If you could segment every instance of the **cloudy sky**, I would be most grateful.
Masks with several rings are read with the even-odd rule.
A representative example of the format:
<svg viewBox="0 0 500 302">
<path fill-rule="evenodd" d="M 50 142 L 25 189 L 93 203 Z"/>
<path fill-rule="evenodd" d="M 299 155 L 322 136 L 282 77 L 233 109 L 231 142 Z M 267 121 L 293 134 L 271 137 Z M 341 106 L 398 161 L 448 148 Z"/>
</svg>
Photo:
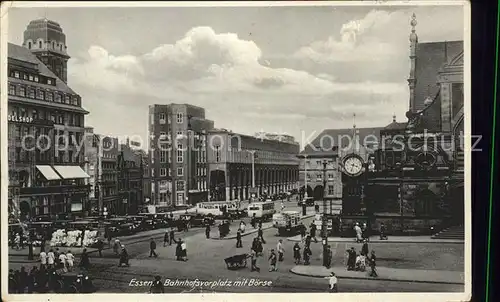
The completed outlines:
<svg viewBox="0 0 500 302">
<path fill-rule="evenodd" d="M 216 127 L 231 129 L 235 132 L 249 134 L 259 131 L 287 133 L 295 136 L 298 141 L 326 128 L 341 128 L 352 127 L 355 112 L 357 127 L 383 126 L 391 122 L 393 113 L 402 121 L 408 105 L 409 40 L 411 13 L 417 14 L 417 32 L 420 42 L 463 40 L 463 7 L 445 6 L 405 7 L 311 7 L 139 8 L 17 8 L 9 10 L 9 42 L 21 44 L 23 32 L 30 20 L 44 17 L 59 22 L 66 35 L 69 55 L 68 80 L 71 87 L 83 97 L 83 105 L 90 113 L 86 118 L 86 125 L 91 125 L 101 134 L 147 136 L 148 104 L 189 103 L 206 108 L 206 117 L 215 121 Z"/>
</svg>

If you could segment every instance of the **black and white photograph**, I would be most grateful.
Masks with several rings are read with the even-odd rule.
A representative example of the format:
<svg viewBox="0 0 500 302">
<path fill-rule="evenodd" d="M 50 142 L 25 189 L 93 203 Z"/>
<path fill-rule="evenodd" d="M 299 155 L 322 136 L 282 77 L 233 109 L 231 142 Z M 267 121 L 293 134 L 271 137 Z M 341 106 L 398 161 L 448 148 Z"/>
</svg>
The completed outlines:
<svg viewBox="0 0 500 302">
<path fill-rule="evenodd" d="M 470 4 L 464 1 L 226 2 L 13 2 L 2 3 L 1 75 L 2 217 L 2 299 L 6 301 L 100 299 L 100 294 L 125 294 L 116 299 L 225 299 L 217 294 L 243 294 L 242 299 L 262 300 L 254 294 L 283 294 L 270 299 L 290 300 L 294 294 L 321 294 L 318 299 L 356 299 L 457 301 L 470 299 L 471 285 L 470 109 Z"/>
</svg>

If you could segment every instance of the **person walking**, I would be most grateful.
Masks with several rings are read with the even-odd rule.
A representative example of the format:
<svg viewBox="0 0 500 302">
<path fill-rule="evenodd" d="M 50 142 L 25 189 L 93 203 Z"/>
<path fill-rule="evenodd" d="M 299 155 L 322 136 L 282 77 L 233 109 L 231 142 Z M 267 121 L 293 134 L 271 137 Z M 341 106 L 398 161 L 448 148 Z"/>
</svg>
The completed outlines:
<svg viewBox="0 0 500 302">
<path fill-rule="evenodd" d="M 263 231 L 261 226 L 259 226 L 258 233 L 258 238 L 263 242 L 261 243 L 266 244 L 266 242 L 263 237 Z"/>
<path fill-rule="evenodd" d="M 294 257 L 295 261 L 295 264 L 300 264 L 301 260 L 301 250 L 300 246 L 298 242 L 296 242 L 293 248 Z"/>
<path fill-rule="evenodd" d="M 47 254 L 47 262 L 48 266 L 50 269 L 54 268 L 55 261 L 55 257 L 54 253 L 52 249 L 51 248 Z"/>
<path fill-rule="evenodd" d="M 300 233 L 301 237 L 301 240 L 303 240 L 306 235 L 306 229 L 305 225 L 301 222 L 299 228 Z"/>
<path fill-rule="evenodd" d="M 74 256 L 70 250 L 68 250 L 68 252 L 66 254 L 66 261 L 67 267 L 69 271 L 72 271 L 74 266 L 74 261 L 75 257 Z"/>
<path fill-rule="evenodd" d="M 356 242 L 362 242 L 362 231 L 361 227 L 360 227 L 358 222 L 357 221 L 354 227 L 354 230 L 356 234 Z"/>
<path fill-rule="evenodd" d="M 120 241 L 118 238 L 116 238 L 113 246 L 113 251 L 116 256 L 120 255 L 119 254 L 119 250 L 121 246 Z"/>
<path fill-rule="evenodd" d="M 354 247 L 351 247 L 351 249 L 348 249 L 347 252 L 348 255 L 347 260 L 347 270 L 350 271 L 355 270 L 356 258 L 356 251 Z"/>
<path fill-rule="evenodd" d="M 244 247 L 242 245 L 242 238 L 241 231 L 239 228 L 236 235 L 236 248 L 240 248 Z"/>
<path fill-rule="evenodd" d="M 124 245 L 121 246 L 121 251 L 119 261 L 119 265 L 121 268 L 122 264 L 128 267 L 130 266 L 129 263 L 129 256 L 127 251 Z"/>
<path fill-rule="evenodd" d="M 158 257 L 158 256 L 155 251 L 156 247 L 156 243 L 153 238 L 151 238 L 150 243 L 150 252 L 149 257 L 150 257 L 154 256 L 155 258 Z"/>
<path fill-rule="evenodd" d="M 382 222 L 380 225 L 380 240 L 386 240 L 388 239 L 386 233 L 386 227 L 384 223 Z"/>
<path fill-rule="evenodd" d="M 81 268 L 88 269 L 90 267 L 90 263 L 88 254 L 86 248 L 84 248 L 82 252 L 80 261 L 79 265 Z"/>
<path fill-rule="evenodd" d="M 327 257 L 326 260 L 326 268 L 328 268 L 328 270 L 331 266 L 331 264 L 333 256 L 332 250 L 330 245 L 327 245 L 326 252 L 324 256 Z"/>
<path fill-rule="evenodd" d="M 59 264 L 60 268 L 65 269 L 67 269 L 66 264 L 67 266 L 66 259 L 67 261 L 66 254 L 64 253 L 60 253 L 59 257 L 58 258 L 59 260 Z"/>
<path fill-rule="evenodd" d="M 369 229 L 366 222 L 364 224 L 363 222 L 362 232 L 362 236 L 363 240 L 369 241 L 370 235 L 369 233 Z"/>
<path fill-rule="evenodd" d="M 166 246 L 169 241 L 169 234 L 167 230 L 164 235 L 163 243 L 163 247 L 167 247 Z"/>
<path fill-rule="evenodd" d="M 14 241 L 16 250 L 20 250 L 21 246 L 20 247 L 21 242 L 21 238 L 19 233 L 16 233 Z"/>
<path fill-rule="evenodd" d="M 251 269 L 252 273 L 254 271 L 260 272 L 260 268 L 257 265 L 257 260 L 258 256 L 256 251 L 252 249 L 250 254 L 251 262 Z"/>
<path fill-rule="evenodd" d="M 169 235 L 169 245 L 173 245 L 172 244 L 175 240 L 175 233 L 174 228 L 171 228 Z"/>
<path fill-rule="evenodd" d="M 206 239 L 210 239 L 211 228 L 209 223 L 207 223 L 205 229 L 205 233 Z"/>
<path fill-rule="evenodd" d="M 279 262 L 283 262 L 284 258 L 284 254 L 283 241 L 282 239 L 279 239 L 277 244 L 278 260 Z"/>
<path fill-rule="evenodd" d="M 368 256 L 369 249 L 368 246 L 367 240 L 365 239 L 362 246 L 360 253 L 363 256 Z"/>
<path fill-rule="evenodd" d="M 305 239 L 305 245 L 306 247 L 310 247 L 311 242 L 312 238 L 311 240 L 311 236 L 312 235 L 308 234 Z"/>
<path fill-rule="evenodd" d="M 310 230 L 310 235 L 314 240 L 316 244 L 318 242 L 316 236 L 317 226 L 313 223 L 315 222 L 311 223 Z"/>
<path fill-rule="evenodd" d="M 374 277 L 378 277 L 378 275 L 376 269 L 376 257 L 375 252 L 373 249 L 371 252 L 371 257 L 369 258 L 371 271 L 370 274 L 370 276 Z"/>
<path fill-rule="evenodd" d="M 311 250 L 309 246 L 305 246 L 304 251 L 303 249 L 303 253 L 304 265 L 309 265 L 310 263 L 310 257 L 312 254 Z"/>
<path fill-rule="evenodd" d="M 40 258 L 41 265 L 42 267 L 46 267 L 47 263 L 47 253 L 45 251 L 41 251 L 39 256 Z"/>
<path fill-rule="evenodd" d="M 251 218 L 251 225 L 255 230 L 256 226 L 256 213 L 253 213 L 252 217 Z"/>
<path fill-rule="evenodd" d="M 337 285 L 338 281 L 337 277 L 336 277 L 334 272 L 331 272 L 330 276 L 324 277 L 324 278 L 329 280 L 329 292 L 338 292 L 338 290 Z"/>
<path fill-rule="evenodd" d="M 271 251 L 270 255 L 268 259 L 270 264 L 269 272 L 276 271 L 277 271 L 277 256 L 274 249 L 271 249 Z"/>
<path fill-rule="evenodd" d="M 103 240 L 100 239 L 102 238 L 99 238 L 96 243 L 98 249 L 99 257 L 102 257 L 102 249 L 103 251 L 104 244 Z"/>
<path fill-rule="evenodd" d="M 246 224 L 242 219 L 241 223 L 240 221 L 239 230 L 241 230 L 241 233 L 244 233 L 246 228 Z"/>
</svg>

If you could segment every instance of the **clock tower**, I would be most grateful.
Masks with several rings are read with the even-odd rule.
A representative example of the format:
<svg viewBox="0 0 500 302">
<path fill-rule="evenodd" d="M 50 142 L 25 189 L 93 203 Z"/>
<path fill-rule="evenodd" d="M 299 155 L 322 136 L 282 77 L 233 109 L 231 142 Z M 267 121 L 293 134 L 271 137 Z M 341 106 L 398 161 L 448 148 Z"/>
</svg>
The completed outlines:
<svg viewBox="0 0 500 302">
<path fill-rule="evenodd" d="M 31 21 L 24 32 L 24 37 L 23 46 L 27 48 L 41 60 L 59 79 L 66 83 L 67 83 L 67 62 L 70 57 L 67 53 L 66 37 L 62 29 L 58 23 L 45 18 Z"/>
</svg>

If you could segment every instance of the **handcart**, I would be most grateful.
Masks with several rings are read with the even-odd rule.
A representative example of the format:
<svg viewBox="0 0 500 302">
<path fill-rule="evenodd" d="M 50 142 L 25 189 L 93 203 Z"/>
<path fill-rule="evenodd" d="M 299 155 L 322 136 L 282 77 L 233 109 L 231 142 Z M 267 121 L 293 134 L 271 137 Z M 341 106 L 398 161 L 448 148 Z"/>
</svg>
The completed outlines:
<svg viewBox="0 0 500 302">
<path fill-rule="evenodd" d="M 241 254 L 239 255 L 235 255 L 224 259 L 228 269 L 231 270 L 236 270 L 241 268 L 245 268 L 247 265 L 247 258 L 250 256 L 247 254 Z"/>
</svg>

